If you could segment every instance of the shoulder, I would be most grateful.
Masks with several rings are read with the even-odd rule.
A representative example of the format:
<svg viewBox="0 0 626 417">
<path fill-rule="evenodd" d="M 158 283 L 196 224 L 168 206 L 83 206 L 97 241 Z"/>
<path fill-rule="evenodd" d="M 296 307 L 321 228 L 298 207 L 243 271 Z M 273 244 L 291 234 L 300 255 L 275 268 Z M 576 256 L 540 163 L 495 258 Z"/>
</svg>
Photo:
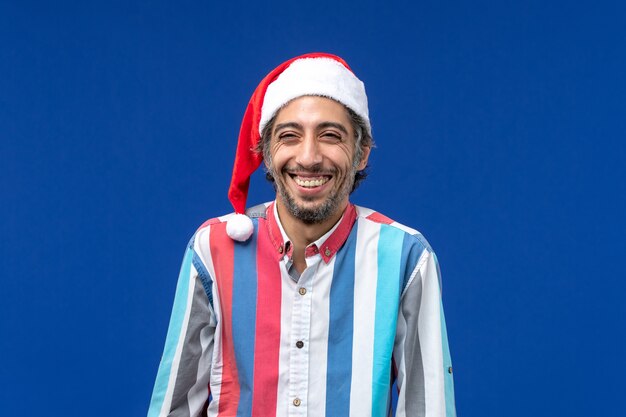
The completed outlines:
<svg viewBox="0 0 626 417">
<path fill-rule="evenodd" d="M 232 217 L 236 214 L 232 212 L 221 216 L 210 218 L 201 224 L 197 229 L 192 238 L 192 241 L 200 239 L 201 237 L 205 235 L 211 230 L 219 235 L 226 233 L 225 226 L 231 216 Z M 266 218 L 267 207 L 271 204 L 271 202 L 267 202 L 252 207 L 246 210 L 246 215 L 254 221 L 260 218 Z"/>
<path fill-rule="evenodd" d="M 395 235 L 407 241 L 407 243 L 412 243 L 432 253 L 432 248 L 422 233 L 417 230 L 400 223 L 381 213 L 372 209 L 359 206 L 355 206 L 357 213 L 357 219 L 364 227 L 375 227 L 388 228 L 397 231 Z"/>
<path fill-rule="evenodd" d="M 236 214 L 232 212 L 218 217 L 213 217 L 207 220 L 198 227 L 194 235 L 195 236 L 213 228 L 214 229 L 220 228 L 219 225 L 225 225 L 231 217 Z M 252 219 L 266 218 L 267 207 L 272 203 L 270 202 L 259 204 L 246 210 L 246 215 Z"/>
<path fill-rule="evenodd" d="M 404 294 L 407 288 L 418 274 L 423 271 L 429 260 L 436 260 L 435 254 L 425 237 L 417 230 L 397 222 L 383 214 L 372 209 L 356 206 L 359 231 L 365 229 L 365 234 L 370 235 L 377 242 L 379 257 L 382 253 L 389 259 L 398 259 L 400 267 L 401 287 L 401 293 Z M 384 252 L 380 252 L 382 246 Z"/>
<path fill-rule="evenodd" d="M 192 251 L 194 259 L 198 259 L 212 272 L 213 258 L 216 254 L 222 256 L 230 252 L 235 242 L 228 235 L 226 231 L 226 225 L 228 221 L 236 213 L 232 212 L 221 216 L 211 218 L 202 223 L 196 230 L 192 236 L 188 244 L 188 250 Z M 264 203 L 246 210 L 246 214 L 252 219 L 253 223 L 257 223 L 259 218 L 265 218 L 266 214 L 267 208 L 271 203 Z M 256 239 L 256 232 L 251 239 Z"/>
</svg>

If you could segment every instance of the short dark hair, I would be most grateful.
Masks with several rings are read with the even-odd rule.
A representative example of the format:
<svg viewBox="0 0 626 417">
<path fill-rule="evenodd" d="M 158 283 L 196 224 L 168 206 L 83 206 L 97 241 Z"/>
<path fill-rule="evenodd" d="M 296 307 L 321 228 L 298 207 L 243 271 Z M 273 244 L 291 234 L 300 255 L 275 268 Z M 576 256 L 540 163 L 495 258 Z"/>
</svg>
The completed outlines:
<svg viewBox="0 0 626 417">
<path fill-rule="evenodd" d="M 351 109 L 343 105 L 349 116 L 354 133 L 355 139 L 355 165 L 358 165 L 363 157 L 364 148 L 371 148 L 375 146 L 373 139 L 367 124 L 364 119 Z M 280 108 L 266 124 L 261 133 L 261 139 L 257 145 L 253 150 L 258 153 L 262 153 L 264 159 L 267 163 L 271 163 L 270 150 L 270 145 L 273 128 Z M 351 192 L 352 193 L 368 175 L 367 170 L 368 166 L 364 169 L 356 172 L 353 186 Z M 266 179 L 273 183 L 274 179 L 270 172 L 266 172 Z"/>
</svg>

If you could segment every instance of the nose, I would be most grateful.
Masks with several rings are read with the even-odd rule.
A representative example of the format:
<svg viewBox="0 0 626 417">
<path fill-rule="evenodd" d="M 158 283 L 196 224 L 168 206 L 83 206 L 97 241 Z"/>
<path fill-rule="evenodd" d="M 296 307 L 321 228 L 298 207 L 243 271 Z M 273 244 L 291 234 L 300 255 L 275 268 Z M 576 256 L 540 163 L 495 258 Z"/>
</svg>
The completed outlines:
<svg viewBox="0 0 626 417">
<path fill-rule="evenodd" d="M 322 155 L 320 151 L 319 144 L 314 135 L 310 134 L 306 134 L 300 144 L 297 155 L 296 162 L 305 168 L 310 167 L 321 164 L 322 160 Z"/>
</svg>

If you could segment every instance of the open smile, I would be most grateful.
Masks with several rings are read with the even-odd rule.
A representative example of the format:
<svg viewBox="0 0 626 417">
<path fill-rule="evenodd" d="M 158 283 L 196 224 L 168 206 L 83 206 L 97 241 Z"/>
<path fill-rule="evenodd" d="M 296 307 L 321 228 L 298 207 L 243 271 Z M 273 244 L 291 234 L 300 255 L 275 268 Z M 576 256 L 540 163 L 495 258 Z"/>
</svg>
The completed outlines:
<svg viewBox="0 0 626 417">
<path fill-rule="evenodd" d="M 319 187 L 325 184 L 329 181 L 331 177 L 329 176 L 305 177 L 293 175 L 291 176 L 297 185 L 301 187 L 308 188 L 314 188 Z"/>
<path fill-rule="evenodd" d="M 287 174 L 294 182 L 299 188 L 310 190 L 318 190 L 329 182 L 334 176 L 330 174 L 313 173 L 305 172 L 287 172 Z"/>
</svg>

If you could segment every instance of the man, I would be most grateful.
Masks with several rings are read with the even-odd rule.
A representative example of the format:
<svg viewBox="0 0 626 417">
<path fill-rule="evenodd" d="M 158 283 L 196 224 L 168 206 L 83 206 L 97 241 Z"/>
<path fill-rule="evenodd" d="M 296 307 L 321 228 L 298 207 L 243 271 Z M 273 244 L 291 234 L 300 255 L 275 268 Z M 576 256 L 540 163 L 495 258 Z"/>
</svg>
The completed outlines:
<svg viewBox="0 0 626 417">
<path fill-rule="evenodd" d="M 391 389 L 395 380 L 398 390 L 396 416 L 454 417 L 455 413 L 450 359 L 440 294 L 439 268 L 434 253 L 422 235 L 372 210 L 352 205 L 347 197 L 363 177 L 372 145 L 365 87 L 340 57 L 319 53 L 300 56 L 281 64 L 263 80 L 251 98 L 242 123 L 229 197 L 237 213 L 207 221 L 192 237 L 183 261 L 165 348 L 153 393 L 149 416 L 381 416 L 391 414 Z M 276 190 L 276 201 L 245 210 L 250 174 L 263 162 Z"/>
</svg>

